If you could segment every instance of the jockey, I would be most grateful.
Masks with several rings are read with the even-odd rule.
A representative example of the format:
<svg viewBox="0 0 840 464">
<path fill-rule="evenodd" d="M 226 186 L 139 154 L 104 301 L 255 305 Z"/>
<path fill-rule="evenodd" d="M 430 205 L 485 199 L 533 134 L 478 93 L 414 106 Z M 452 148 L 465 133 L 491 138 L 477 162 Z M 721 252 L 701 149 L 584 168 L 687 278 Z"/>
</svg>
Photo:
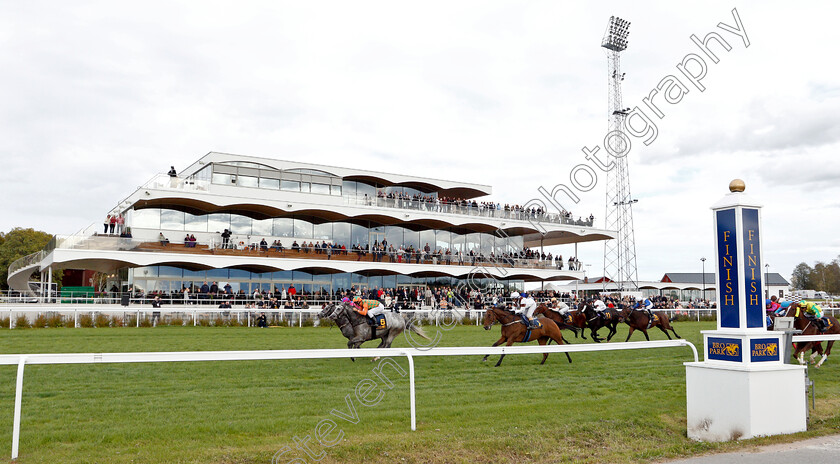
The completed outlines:
<svg viewBox="0 0 840 464">
<path fill-rule="evenodd" d="M 805 307 L 804 312 L 806 316 L 814 320 L 817 324 L 820 331 L 822 332 L 826 330 L 826 326 L 823 320 L 823 314 L 822 310 L 818 304 L 811 302 L 807 302 L 802 304 Z"/>
<path fill-rule="evenodd" d="M 372 319 L 376 316 L 383 314 L 385 309 L 381 302 L 377 300 L 370 300 L 362 299 L 361 296 L 356 296 L 353 300 L 353 304 L 359 314 L 366 316 Z"/>
<path fill-rule="evenodd" d="M 536 302 L 526 293 L 522 292 L 520 302 L 520 307 L 514 312 L 523 316 L 523 320 L 528 328 L 533 328 L 533 321 L 532 317 L 535 310 L 537 306 Z"/>
<path fill-rule="evenodd" d="M 608 308 L 600 298 L 597 298 L 593 304 L 594 308 L 595 311 L 600 313 L 601 312 Z"/>
<path fill-rule="evenodd" d="M 652 302 L 649 298 L 645 298 L 645 299 L 642 304 L 642 305 L 647 312 L 650 320 L 652 322 L 654 318 L 653 312 L 654 306 Z"/>
<path fill-rule="evenodd" d="M 511 292 L 510 297 L 512 301 L 512 307 L 514 308 L 514 312 L 515 312 L 519 309 L 520 305 L 520 301 L 521 297 L 520 293 L 515 290 Z"/>
</svg>

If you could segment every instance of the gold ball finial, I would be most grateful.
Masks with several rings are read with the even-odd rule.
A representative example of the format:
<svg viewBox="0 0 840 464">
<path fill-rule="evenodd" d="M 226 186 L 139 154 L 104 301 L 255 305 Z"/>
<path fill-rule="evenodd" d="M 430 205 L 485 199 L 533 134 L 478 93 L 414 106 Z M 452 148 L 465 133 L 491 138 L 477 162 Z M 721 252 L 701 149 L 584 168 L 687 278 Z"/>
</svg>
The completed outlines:
<svg viewBox="0 0 840 464">
<path fill-rule="evenodd" d="M 730 192 L 744 192 L 745 190 L 745 184 L 743 180 L 739 179 L 735 179 L 730 182 L 729 187 Z"/>
</svg>

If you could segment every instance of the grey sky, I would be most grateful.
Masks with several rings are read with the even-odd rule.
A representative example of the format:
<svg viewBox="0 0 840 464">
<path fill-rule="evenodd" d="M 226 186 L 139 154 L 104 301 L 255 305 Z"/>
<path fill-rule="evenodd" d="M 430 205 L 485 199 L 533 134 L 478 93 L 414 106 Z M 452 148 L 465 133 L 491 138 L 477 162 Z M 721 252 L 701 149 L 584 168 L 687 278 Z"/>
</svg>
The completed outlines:
<svg viewBox="0 0 840 464">
<path fill-rule="evenodd" d="M 0 230 L 22 225 L 66 235 L 97 221 L 133 189 L 172 164 L 181 169 L 206 152 L 217 151 L 349 166 L 492 184 L 496 201 L 521 204 L 537 195 L 537 188 L 567 182 L 570 169 L 583 160 L 580 147 L 601 144 L 607 129 L 607 61 L 599 44 L 610 14 L 632 21 L 629 48 L 623 55 L 625 105 L 635 107 L 689 53 L 699 52 L 688 36 L 717 31 L 733 46 L 729 52 L 719 50 L 720 63 L 709 63 L 704 93 L 692 87 L 678 105 L 664 104 L 658 139 L 648 147 L 635 138 L 630 160 L 640 278 L 657 279 L 666 271 L 700 271 L 700 256 L 713 257 L 710 206 L 724 194 L 732 177 L 744 178 L 750 195 L 764 202 L 765 253 L 772 270 L 788 275 L 797 262 L 830 259 L 840 254 L 838 185 L 840 83 L 832 30 L 840 7 L 836 2 L 598 2 L 336 2 L 0 2 L 0 67 L 2 155 Z M 571 210 L 581 217 L 594 212 L 598 226 L 604 223 L 604 179 Z M 584 245 L 579 254 L 590 275 L 601 275 L 603 245 Z M 747 49 L 738 37 L 715 27 L 720 22 L 734 24 L 731 8 L 737 7 L 751 44 Z M 567 258 L 571 247 L 558 249 Z"/>
</svg>

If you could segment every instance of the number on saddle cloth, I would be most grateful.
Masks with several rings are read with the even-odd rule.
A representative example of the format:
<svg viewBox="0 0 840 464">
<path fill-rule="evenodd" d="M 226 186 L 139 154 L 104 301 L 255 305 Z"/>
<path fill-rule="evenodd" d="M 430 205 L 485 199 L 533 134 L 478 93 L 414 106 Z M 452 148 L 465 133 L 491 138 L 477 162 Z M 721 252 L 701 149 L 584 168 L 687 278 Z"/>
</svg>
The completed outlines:
<svg viewBox="0 0 840 464">
<path fill-rule="evenodd" d="M 370 325 L 376 328 L 381 330 L 387 328 L 386 318 L 384 314 L 381 314 L 376 316 L 368 318 Z"/>
</svg>

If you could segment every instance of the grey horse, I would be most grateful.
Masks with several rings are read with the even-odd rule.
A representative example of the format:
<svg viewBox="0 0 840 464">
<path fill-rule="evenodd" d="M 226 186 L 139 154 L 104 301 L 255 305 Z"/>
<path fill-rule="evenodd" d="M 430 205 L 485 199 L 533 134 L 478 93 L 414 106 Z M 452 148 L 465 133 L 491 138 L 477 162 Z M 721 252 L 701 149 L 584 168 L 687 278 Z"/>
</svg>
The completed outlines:
<svg viewBox="0 0 840 464">
<path fill-rule="evenodd" d="M 383 329 L 377 329 L 374 335 L 367 317 L 356 312 L 349 303 L 343 302 L 339 304 L 329 304 L 318 314 L 318 318 L 327 318 L 333 320 L 339 327 L 342 333 L 348 340 L 347 347 L 353 349 L 360 348 L 362 343 L 375 339 L 382 339 L 378 348 L 390 348 L 393 340 L 407 328 L 425 339 L 430 340 L 419 325 L 412 323 L 399 313 L 388 311 L 384 312 L 387 327 Z"/>
</svg>

